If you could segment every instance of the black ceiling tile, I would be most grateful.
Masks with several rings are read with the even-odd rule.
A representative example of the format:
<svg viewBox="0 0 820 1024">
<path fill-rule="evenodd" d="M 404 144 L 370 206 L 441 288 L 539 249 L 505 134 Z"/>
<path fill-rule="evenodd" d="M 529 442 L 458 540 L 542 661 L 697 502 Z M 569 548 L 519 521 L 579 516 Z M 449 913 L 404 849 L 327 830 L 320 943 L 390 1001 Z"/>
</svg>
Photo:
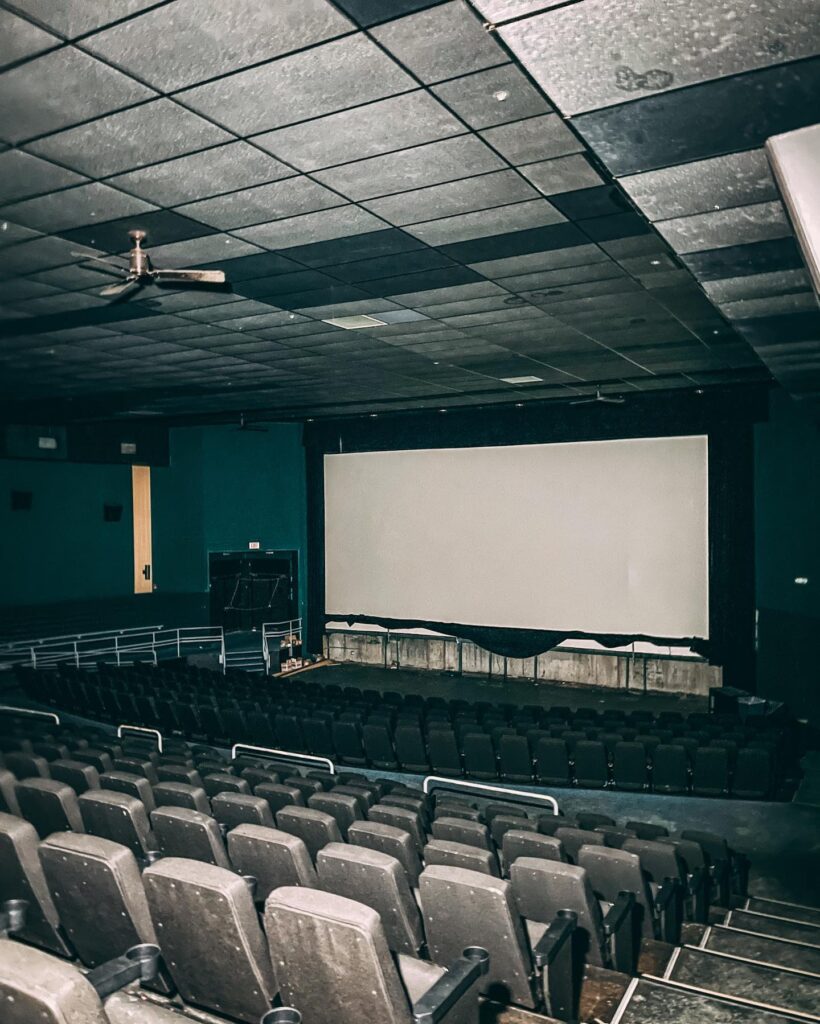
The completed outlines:
<svg viewBox="0 0 820 1024">
<path fill-rule="evenodd" d="M 464 263 L 473 263 L 548 250 L 588 244 L 590 240 L 574 224 L 564 223 L 485 237 L 443 246 L 441 250 L 445 255 Z"/>
<path fill-rule="evenodd" d="M 293 310 L 298 309 L 309 309 L 313 307 L 336 304 L 359 300 L 365 300 L 369 298 L 368 294 L 350 285 L 334 284 L 326 288 L 289 294 L 287 298 L 287 306 L 281 307 Z"/>
<path fill-rule="evenodd" d="M 132 244 L 128 236 L 129 231 L 136 228 L 147 231 L 147 241 L 152 247 L 200 237 L 214 233 L 212 228 L 170 211 L 157 211 L 60 232 L 62 236 L 76 243 L 113 253 L 121 253 L 129 250 Z"/>
<path fill-rule="evenodd" d="M 289 273 L 240 281 L 234 284 L 234 291 L 250 297 L 271 297 L 296 293 L 321 288 L 330 287 L 338 283 L 325 274 L 312 270 L 305 269 Z"/>
<path fill-rule="evenodd" d="M 568 218 L 577 221 L 582 219 L 604 217 L 631 211 L 629 202 L 617 187 L 608 185 L 574 190 L 569 192 L 550 195 L 550 202 Z"/>
<path fill-rule="evenodd" d="M 744 319 L 734 324 L 735 329 L 756 348 L 785 343 L 820 339 L 820 310 Z"/>
<path fill-rule="evenodd" d="M 713 280 L 783 270 L 802 268 L 804 264 L 795 238 L 787 237 L 681 255 L 680 259 L 698 279 Z"/>
<path fill-rule="evenodd" d="M 313 243 L 308 245 L 289 248 L 287 252 L 289 257 L 309 267 L 324 267 L 332 264 L 359 261 L 367 258 L 393 254 L 426 247 L 419 240 L 398 229 L 389 228 L 384 230 L 364 233 L 354 236 Z"/>
<path fill-rule="evenodd" d="M 268 252 L 263 252 L 256 254 L 199 265 L 204 269 L 224 269 L 232 283 L 254 278 L 267 277 L 279 274 L 289 273 L 302 269 L 299 264 L 278 253 Z"/>
<path fill-rule="evenodd" d="M 0 181 L 2 181 L 2 198 L 4 203 L 9 203 L 35 195 L 49 192 L 88 181 L 86 177 L 18 149 L 10 149 L 0 154 Z"/>
<path fill-rule="evenodd" d="M 578 116 L 572 121 L 575 127 L 613 174 L 626 175 L 762 146 L 770 136 L 813 124 L 820 104 L 820 58 L 814 58 L 721 79 Z"/>
<path fill-rule="evenodd" d="M 650 234 L 651 230 L 642 217 L 638 213 L 629 212 L 578 221 L 578 227 L 582 229 L 589 238 L 599 242 L 628 237 Z"/>
<path fill-rule="evenodd" d="M 380 279 L 361 283 L 370 293 L 380 296 L 389 296 L 458 286 L 482 281 L 481 276 L 465 267 L 456 266 L 430 270 L 413 274 L 403 274 L 397 277 Z"/>
<path fill-rule="evenodd" d="M 422 248 L 405 252 L 343 264 L 333 267 L 332 272 L 335 277 L 347 282 L 364 282 L 406 274 L 455 266 L 454 262 L 433 248 Z"/>
</svg>

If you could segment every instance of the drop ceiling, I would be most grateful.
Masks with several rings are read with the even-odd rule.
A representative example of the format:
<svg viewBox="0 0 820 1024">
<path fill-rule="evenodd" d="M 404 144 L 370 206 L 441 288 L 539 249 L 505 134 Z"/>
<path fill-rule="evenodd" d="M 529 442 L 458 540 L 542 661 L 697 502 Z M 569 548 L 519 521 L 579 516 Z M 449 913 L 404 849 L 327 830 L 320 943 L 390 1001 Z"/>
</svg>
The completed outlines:
<svg viewBox="0 0 820 1024">
<path fill-rule="evenodd" d="M 762 149 L 767 136 L 814 122 L 820 109 L 820 37 L 815 0 L 664 0 L 472 0 L 230 0 L 15 0 L 1 3 L 0 24 L 0 397 L 9 415 L 213 415 L 246 412 L 281 418 L 490 403 L 741 383 L 776 378 L 809 402 L 820 395 L 820 314 Z M 121 254 L 131 228 L 143 228 L 156 265 L 224 269 L 231 291 L 144 289 L 129 302 L 108 304 L 97 292 L 113 279 L 73 253 Z"/>
</svg>

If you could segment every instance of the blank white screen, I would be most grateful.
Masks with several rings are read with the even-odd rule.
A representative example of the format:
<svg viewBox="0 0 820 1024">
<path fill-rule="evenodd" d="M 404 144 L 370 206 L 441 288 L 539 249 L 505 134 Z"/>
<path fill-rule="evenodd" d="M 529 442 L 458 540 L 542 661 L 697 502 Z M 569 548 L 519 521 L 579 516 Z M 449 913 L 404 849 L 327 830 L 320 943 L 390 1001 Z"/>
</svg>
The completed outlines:
<svg viewBox="0 0 820 1024">
<path fill-rule="evenodd" d="M 366 452 L 325 456 L 326 613 L 336 616 L 359 615 L 488 626 L 675 637 L 708 637 L 708 461 L 706 436 L 694 436 L 499 447 Z"/>
</svg>

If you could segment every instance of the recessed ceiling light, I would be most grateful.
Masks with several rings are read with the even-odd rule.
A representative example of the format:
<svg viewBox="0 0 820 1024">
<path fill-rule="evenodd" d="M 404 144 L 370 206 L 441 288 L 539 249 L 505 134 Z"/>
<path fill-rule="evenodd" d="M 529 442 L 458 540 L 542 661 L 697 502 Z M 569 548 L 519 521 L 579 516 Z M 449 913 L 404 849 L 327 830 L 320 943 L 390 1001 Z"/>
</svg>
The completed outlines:
<svg viewBox="0 0 820 1024">
<path fill-rule="evenodd" d="M 524 404 L 523 402 L 518 402 L 514 404 L 516 408 L 523 408 Z"/>
<path fill-rule="evenodd" d="M 661 260 L 659 259 L 654 259 L 649 262 L 653 266 L 657 266 L 661 264 Z"/>
<path fill-rule="evenodd" d="M 377 418 L 378 414 L 376 413 L 370 413 L 369 416 L 371 418 Z"/>
<path fill-rule="evenodd" d="M 438 411 L 440 412 L 438 413 L 446 414 L 448 410 L 444 408 L 440 408 Z"/>
<path fill-rule="evenodd" d="M 521 384 L 542 382 L 543 378 L 531 375 L 526 375 L 524 376 L 518 376 L 501 378 L 502 381 L 509 384 Z"/>
<path fill-rule="evenodd" d="M 333 326 L 348 330 L 371 328 L 377 326 L 385 326 L 387 322 L 368 315 L 352 315 L 325 319 L 321 321 Z"/>
</svg>

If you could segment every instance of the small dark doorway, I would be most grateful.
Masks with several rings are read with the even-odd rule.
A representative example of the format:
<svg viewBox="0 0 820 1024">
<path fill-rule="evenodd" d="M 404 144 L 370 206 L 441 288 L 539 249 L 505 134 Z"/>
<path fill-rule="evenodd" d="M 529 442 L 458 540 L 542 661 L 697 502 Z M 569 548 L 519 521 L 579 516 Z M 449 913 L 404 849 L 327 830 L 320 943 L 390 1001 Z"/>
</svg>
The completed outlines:
<svg viewBox="0 0 820 1024">
<path fill-rule="evenodd" d="M 294 551 L 211 552 L 209 560 L 210 596 L 210 625 L 222 626 L 226 632 L 257 630 L 265 623 L 291 620 L 299 617 L 298 580 L 298 554 Z"/>
</svg>

